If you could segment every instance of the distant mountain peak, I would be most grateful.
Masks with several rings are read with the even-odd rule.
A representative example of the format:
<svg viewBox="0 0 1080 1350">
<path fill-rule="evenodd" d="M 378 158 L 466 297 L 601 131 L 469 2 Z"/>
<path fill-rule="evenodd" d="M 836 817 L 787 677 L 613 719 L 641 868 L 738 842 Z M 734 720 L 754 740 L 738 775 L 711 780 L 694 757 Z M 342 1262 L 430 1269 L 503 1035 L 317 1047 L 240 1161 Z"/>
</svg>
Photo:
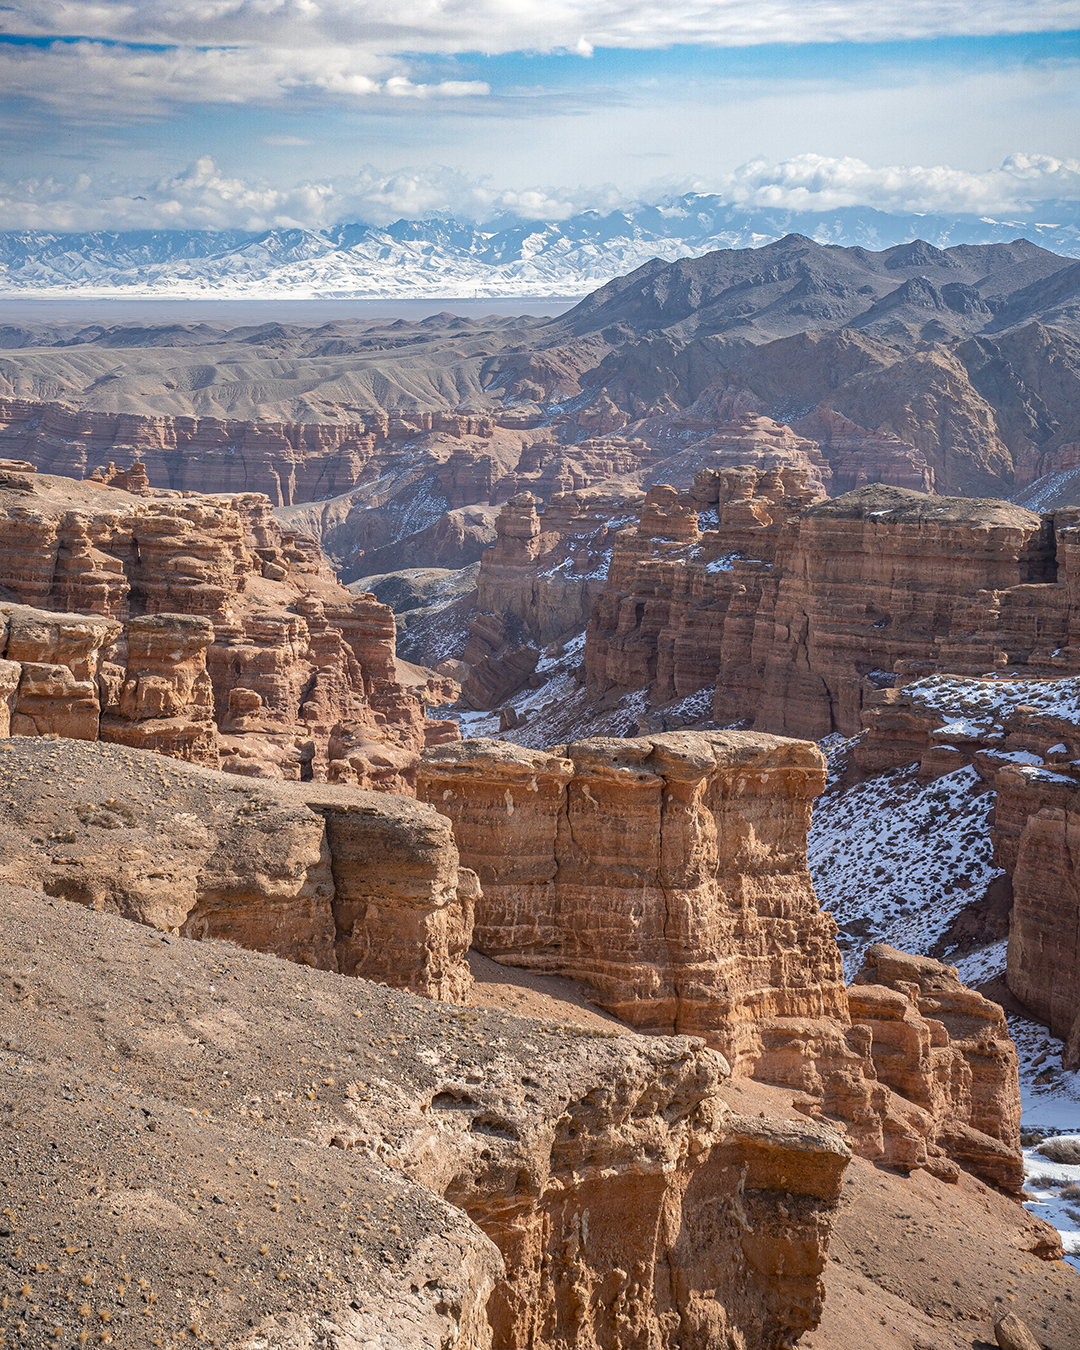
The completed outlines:
<svg viewBox="0 0 1080 1350">
<path fill-rule="evenodd" d="M 150 230 L 65 233 L 25 230 L 0 233 L 0 294 L 196 298 L 439 298 L 583 295 L 658 260 L 661 266 L 725 251 L 761 253 L 763 265 L 831 257 L 853 248 L 877 256 L 879 271 L 903 271 L 919 266 L 965 272 L 964 250 L 994 247 L 1001 257 L 995 268 L 1054 254 L 1080 258 L 1080 211 L 1074 202 L 1039 203 L 1032 221 L 1017 225 L 971 216 L 892 215 L 861 206 L 816 213 L 733 205 L 708 194 L 692 193 L 655 205 L 609 210 L 589 209 L 559 221 L 530 220 L 505 212 L 480 226 L 448 215 L 398 220 L 384 226 L 348 222 L 323 229 L 296 227 L 259 231 Z"/>
</svg>

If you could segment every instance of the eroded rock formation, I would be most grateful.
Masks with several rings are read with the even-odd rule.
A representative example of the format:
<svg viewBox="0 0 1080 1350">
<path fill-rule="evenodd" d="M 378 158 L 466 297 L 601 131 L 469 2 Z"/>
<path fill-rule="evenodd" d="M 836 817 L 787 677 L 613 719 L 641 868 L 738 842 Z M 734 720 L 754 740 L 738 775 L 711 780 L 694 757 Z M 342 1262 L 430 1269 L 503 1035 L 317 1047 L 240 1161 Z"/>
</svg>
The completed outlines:
<svg viewBox="0 0 1080 1350">
<path fill-rule="evenodd" d="M 903 688 L 879 690 L 863 709 L 864 732 L 852 750 L 850 774 L 868 777 L 917 764 L 919 781 L 928 782 L 962 768 L 974 769 L 994 799 L 992 834 L 994 862 L 1003 870 L 984 897 L 975 896 L 964 921 L 1008 940 L 1006 982 L 1011 993 L 1065 1043 L 1065 1067 L 1080 1067 L 1080 997 L 1076 978 L 1080 963 L 1080 894 L 1076 886 L 1077 794 L 1080 789 L 1080 719 L 1075 676 L 1055 680 L 978 678 L 938 675 L 915 681 Z"/>
<path fill-rule="evenodd" d="M 805 471 L 738 468 L 701 470 L 688 493 L 680 494 L 664 483 L 649 489 L 636 530 L 627 529 L 616 539 L 606 586 L 595 604 L 588 630 L 585 659 L 587 684 L 595 696 L 648 687 L 656 704 L 714 685 L 722 671 L 731 671 L 731 683 L 737 686 L 750 662 L 756 616 L 774 589 L 773 563 L 782 533 L 819 494 L 807 485 Z M 712 519 L 716 528 L 700 530 L 703 515 Z"/>
<path fill-rule="evenodd" d="M 427 721 L 424 702 L 447 701 L 450 685 L 436 680 L 417 694 L 398 683 L 393 614 L 368 595 L 353 596 L 337 583 L 313 541 L 283 532 L 271 516 L 267 499 L 253 495 L 221 498 L 174 494 L 134 496 L 118 487 L 8 471 L 0 476 L 0 574 L 9 603 L 0 602 L 0 657 L 21 667 L 4 678 L 18 683 L 7 695 L 13 732 L 109 739 L 256 777 L 339 779 L 361 785 L 406 792 L 419 749 L 454 732 L 452 725 Z"/>
<path fill-rule="evenodd" d="M 955 969 L 929 958 L 901 954 L 883 943 L 868 948 L 864 965 L 847 991 L 846 1017 L 837 1022 L 774 1019 L 761 1030 L 764 1052 L 754 1068 L 754 1077 L 804 1090 L 807 1114 L 844 1121 L 857 1153 L 901 1169 L 924 1168 L 946 1180 L 956 1180 L 958 1165 L 1006 1191 L 1018 1192 L 1024 1183 L 1020 1146 L 1020 1099 L 1016 1052 L 1001 1007 L 961 984 Z"/>
<path fill-rule="evenodd" d="M 496 544 L 481 556 L 474 613 L 468 620 L 469 639 L 460 656 L 470 669 L 462 689 L 461 705 L 478 711 L 496 708 L 533 676 L 543 648 L 580 633 L 588 621 L 596 597 L 604 590 L 609 561 L 620 530 L 636 515 L 641 498 L 635 494 L 620 496 L 593 491 L 556 494 L 545 506 L 527 491 L 508 500 L 496 520 Z"/>
<path fill-rule="evenodd" d="M 830 919 L 819 912 L 804 860 L 811 801 L 824 784 L 824 760 L 814 746 L 770 737 L 732 733 L 669 733 L 635 740 L 593 740 L 567 747 L 565 754 L 528 751 L 501 741 L 470 741 L 429 751 L 418 770 L 417 794 L 452 819 L 463 856 L 482 879 L 475 940 L 479 950 L 509 964 L 582 978 L 599 990 L 605 1007 L 632 1025 L 653 1032 L 708 1033 L 734 1066 L 757 1053 L 756 1024 L 763 1016 L 834 1016 L 842 1008 L 843 982 Z"/>
<path fill-rule="evenodd" d="M 1017 1056 L 999 1007 L 961 985 L 953 968 L 877 946 L 857 984 L 845 990 L 832 918 L 820 911 L 804 858 L 811 801 L 825 783 L 820 750 L 809 744 L 750 732 L 679 732 L 619 741 L 596 739 L 540 753 L 497 741 L 468 741 L 426 753 L 417 778 L 418 793 L 451 819 L 464 863 L 478 873 L 483 893 L 476 910 L 476 947 L 506 964 L 587 980 L 602 1006 L 644 1032 L 693 1031 L 723 1052 L 736 1073 L 801 1089 L 807 1114 L 844 1122 L 856 1151 L 869 1158 L 954 1178 L 958 1164 L 1008 1191 L 1021 1187 Z"/>
<path fill-rule="evenodd" d="M 1080 631 L 1075 630 L 1078 532 L 1072 511 L 1044 517 L 1001 501 L 938 498 L 900 488 L 871 486 L 813 506 L 795 484 L 746 479 L 750 497 L 737 495 L 738 471 L 721 475 L 718 528 L 698 533 L 694 510 L 703 510 L 707 473 L 688 494 L 652 488 L 636 532 L 625 532 L 615 548 L 605 590 L 596 602 L 588 633 L 585 661 L 589 687 L 597 696 L 647 687 L 655 704 L 714 685 L 714 720 L 728 724 L 745 721 L 761 730 L 819 738 L 834 731 L 853 736 L 860 730 L 862 710 L 881 688 L 931 672 L 1061 674 L 1080 668 Z"/>
</svg>

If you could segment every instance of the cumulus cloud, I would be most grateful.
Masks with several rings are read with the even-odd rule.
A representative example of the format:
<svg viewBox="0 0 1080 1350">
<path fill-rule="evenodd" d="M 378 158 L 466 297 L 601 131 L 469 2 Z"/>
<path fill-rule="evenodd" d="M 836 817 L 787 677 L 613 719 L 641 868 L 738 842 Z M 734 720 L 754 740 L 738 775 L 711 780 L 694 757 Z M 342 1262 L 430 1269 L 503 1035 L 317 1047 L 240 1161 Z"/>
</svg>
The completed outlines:
<svg viewBox="0 0 1080 1350">
<path fill-rule="evenodd" d="M 761 160 L 750 161 L 710 189 L 701 184 L 700 190 L 720 191 L 734 204 L 805 211 L 825 211 L 858 204 L 892 212 L 980 214 L 1019 211 L 1027 201 L 1080 198 L 1080 161 L 1036 154 L 1011 154 L 998 168 L 979 173 L 941 165 L 872 167 L 859 159 L 804 154 L 776 164 Z"/>
<path fill-rule="evenodd" d="M 497 52 L 562 49 L 588 56 L 594 47 L 651 48 L 678 42 L 731 45 L 777 42 L 881 41 L 931 37 L 1071 30 L 1080 26 L 1078 0 L 908 0 L 903 4 L 886 4 L 879 0 L 642 0 L 472 0 L 397 0 L 392 7 L 381 0 L 129 0 L 16 0 L 0 18 L 1 31 L 31 35 L 80 35 L 128 41 L 192 44 L 252 44 L 288 47 L 350 45 L 376 52 Z"/>
<path fill-rule="evenodd" d="M 85 174 L 69 184 L 48 177 L 0 184 L 0 229 L 72 231 L 153 228 L 220 229 L 323 228 L 346 221 L 380 224 L 443 214 L 481 222 L 508 213 L 523 219 L 557 222 L 589 208 L 603 212 L 641 205 L 614 186 L 510 189 L 444 166 L 383 173 L 370 165 L 351 175 L 282 188 L 223 174 L 207 155 L 183 171 L 151 182 L 99 180 Z M 1051 200 L 1080 201 L 1080 160 L 1033 154 L 1012 154 L 997 168 L 979 174 L 943 166 L 871 166 L 859 160 L 807 154 L 778 163 L 755 160 L 722 177 L 660 184 L 644 200 L 663 203 L 678 190 L 717 194 L 723 201 L 743 207 L 819 211 L 862 205 L 890 212 L 1023 216 L 1030 203 Z"/>
<path fill-rule="evenodd" d="M 559 220 L 593 206 L 609 209 L 625 204 L 626 198 L 613 187 L 583 188 L 570 192 L 538 188 L 525 190 L 497 189 L 485 181 L 449 168 L 405 169 L 388 174 L 367 166 L 350 176 L 280 188 L 222 174 L 210 156 L 204 156 L 181 172 L 149 183 L 137 180 L 96 179 L 85 173 L 69 184 L 50 177 L 0 184 L 0 230 L 32 229 L 62 232 L 151 228 L 222 229 L 323 228 L 333 224 L 359 221 L 374 224 L 446 214 L 479 221 L 507 211 L 529 218 Z"/>
</svg>

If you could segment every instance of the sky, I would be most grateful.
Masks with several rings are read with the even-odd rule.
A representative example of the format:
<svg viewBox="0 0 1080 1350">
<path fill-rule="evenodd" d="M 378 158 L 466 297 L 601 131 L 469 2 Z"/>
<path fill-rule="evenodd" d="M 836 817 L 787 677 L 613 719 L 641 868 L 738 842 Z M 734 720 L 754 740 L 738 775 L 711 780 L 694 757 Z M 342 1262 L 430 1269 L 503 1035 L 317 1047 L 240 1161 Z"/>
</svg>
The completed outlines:
<svg viewBox="0 0 1080 1350">
<path fill-rule="evenodd" d="M 687 191 L 715 192 L 736 203 L 810 210 L 862 204 L 884 210 L 1008 215 L 1046 200 L 1080 200 L 1080 0 L 529 0 L 0 0 L 0 229 L 268 228 L 386 221 L 446 212 L 481 220 L 507 210 L 529 219 L 559 219 L 585 208 L 615 208 Z"/>
</svg>

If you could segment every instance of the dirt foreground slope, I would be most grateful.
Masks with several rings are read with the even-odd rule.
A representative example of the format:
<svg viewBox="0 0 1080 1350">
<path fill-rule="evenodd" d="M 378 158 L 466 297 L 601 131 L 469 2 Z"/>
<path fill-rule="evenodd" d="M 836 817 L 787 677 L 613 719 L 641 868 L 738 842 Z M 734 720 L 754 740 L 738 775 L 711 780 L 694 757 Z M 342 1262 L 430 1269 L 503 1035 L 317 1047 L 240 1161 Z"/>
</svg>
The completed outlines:
<svg viewBox="0 0 1080 1350">
<path fill-rule="evenodd" d="M 817 1319 L 829 1223 L 850 1153 L 836 1132 L 804 1120 L 749 1117 L 729 1111 L 716 1091 L 727 1071 L 720 1057 L 690 1037 L 643 1038 L 454 1007 L 217 942 L 193 942 L 31 891 L 0 889 L 0 1150 L 0 1325 L 6 1345 L 36 1346 L 218 1344 L 236 1350 L 318 1346 L 343 1350 L 476 1350 L 574 1346 L 780 1349 Z"/>
</svg>

